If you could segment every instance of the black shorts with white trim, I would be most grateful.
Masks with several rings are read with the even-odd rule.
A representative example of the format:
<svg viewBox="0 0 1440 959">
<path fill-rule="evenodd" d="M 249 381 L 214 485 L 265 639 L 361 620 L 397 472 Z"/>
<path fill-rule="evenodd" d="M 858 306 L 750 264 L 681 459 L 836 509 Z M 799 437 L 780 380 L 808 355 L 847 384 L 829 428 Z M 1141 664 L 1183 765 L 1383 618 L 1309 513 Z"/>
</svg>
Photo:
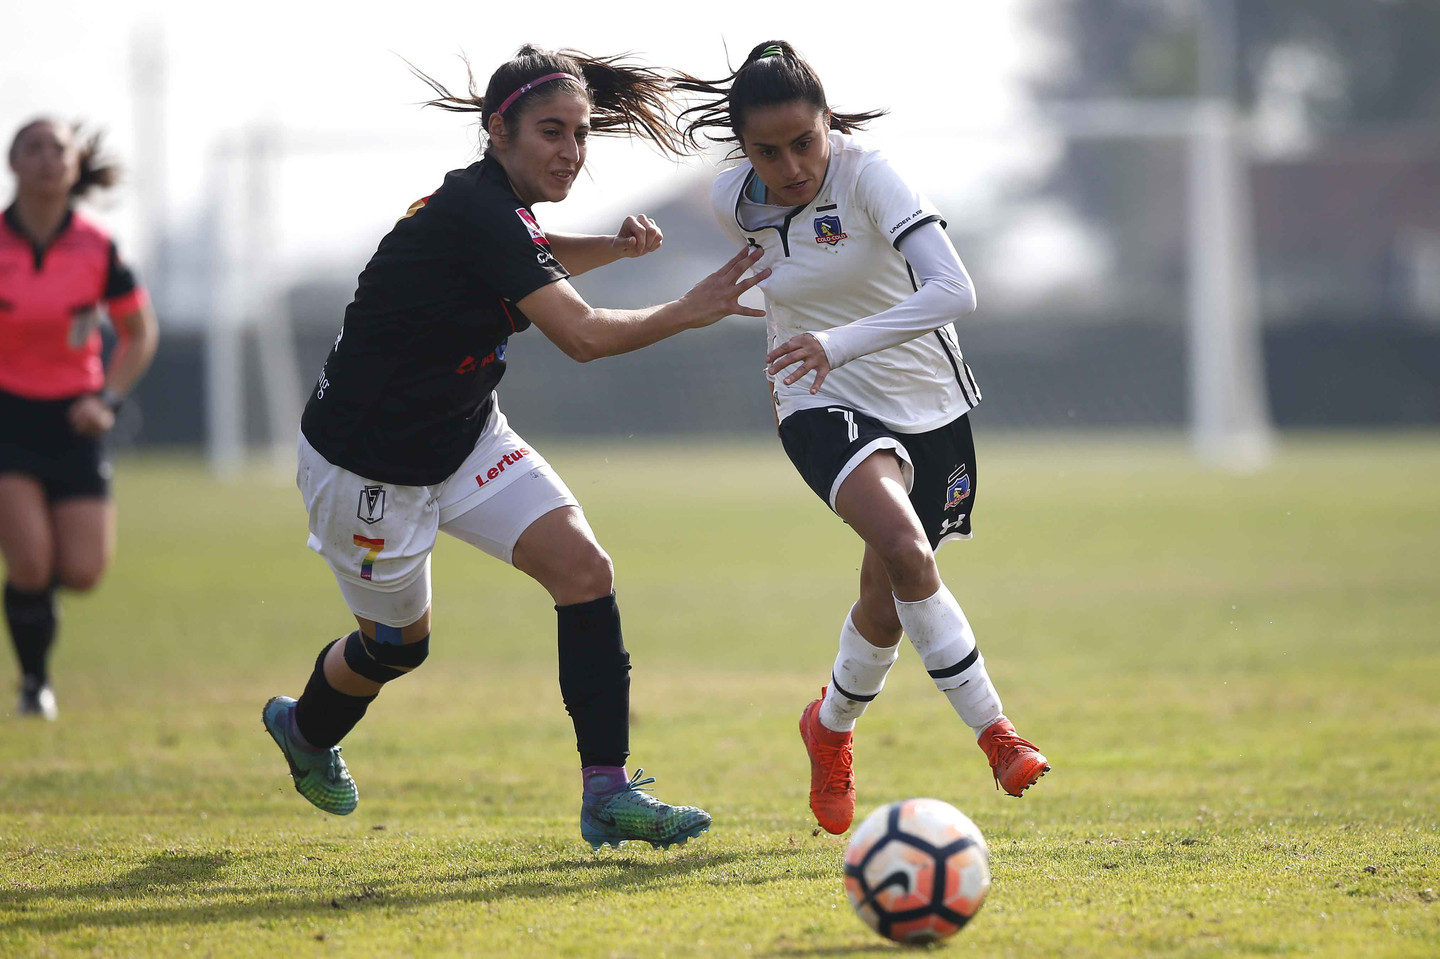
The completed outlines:
<svg viewBox="0 0 1440 959">
<path fill-rule="evenodd" d="M 894 431 L 867 414 L 849 407 L 837 405 L 794 412 L 781 422 L 779 433 L 785 451 L 808 486 L 833 509 L 840 485 L 863 460 L 879 450 L 892 450 L 902 461 L 902 469 L 910 483 L 909 499 L 933 550 L 951 539 L 969 539 L 977 486 L 974 442 L 968 416 L 962 414 L 948 424 L 928 432 L 911 434 Z"/>
</svg>

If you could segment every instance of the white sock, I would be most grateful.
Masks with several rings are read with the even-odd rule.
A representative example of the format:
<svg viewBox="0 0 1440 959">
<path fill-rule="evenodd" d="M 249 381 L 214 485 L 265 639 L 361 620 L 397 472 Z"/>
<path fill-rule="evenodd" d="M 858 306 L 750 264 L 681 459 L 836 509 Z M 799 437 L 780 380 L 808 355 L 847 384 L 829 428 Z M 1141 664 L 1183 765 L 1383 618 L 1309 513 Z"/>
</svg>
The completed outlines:
<svg viewBox="0 0 1440 959">
<path fill-rule="evenodd" d="M 917 602 L 908 602 L 895 598 L 895 604 L 900 621 L 937 687 L 944 693 L 959 716 L 977 735 L 1002 717 L 1002 706 L 998 695 L 987 673 L 972 630 L 960 606 L 949 590 L 943 584 L 933 596 Z"/>
<path fill-rule="evenodd" d="M 886 648 L 873 646 L 855 627 L 851 615 L 847 615 L 840 634 L 839 651 L 832 672 L 832 679 L 819 710 L 818 717 L 822 725 L 833 731 L 847 732 L 852 730 L 858 718 L 883 687 L 886 675 L 898 656 L 898 645 Z"/>
</svg>

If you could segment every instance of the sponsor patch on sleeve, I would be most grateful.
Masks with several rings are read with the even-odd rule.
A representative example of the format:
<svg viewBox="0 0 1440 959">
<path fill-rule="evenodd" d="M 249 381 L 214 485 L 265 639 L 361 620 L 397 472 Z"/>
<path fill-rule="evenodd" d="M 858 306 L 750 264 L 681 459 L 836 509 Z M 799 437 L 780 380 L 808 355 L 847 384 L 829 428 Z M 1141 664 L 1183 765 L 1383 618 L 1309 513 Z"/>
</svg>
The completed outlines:
<svg viewBox="0 0 1440 959">
<path fill-rule="evenodd" d="M 525 226 L 533 242 L 538 245 L 549 246 L 548 240 L 531 213 L 523 207 L 515 210 L 517 215 Z"/>
</svg>

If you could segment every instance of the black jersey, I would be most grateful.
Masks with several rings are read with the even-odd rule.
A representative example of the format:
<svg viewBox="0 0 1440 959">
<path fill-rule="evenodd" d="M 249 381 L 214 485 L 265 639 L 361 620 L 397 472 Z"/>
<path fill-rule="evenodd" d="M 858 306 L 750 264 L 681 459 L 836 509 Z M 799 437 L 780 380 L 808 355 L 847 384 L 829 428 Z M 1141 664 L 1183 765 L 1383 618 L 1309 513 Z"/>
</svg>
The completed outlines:
<svg viewBox="0 0 1440 959">
<path fill-rule="evenodd" d="M 386 236 L 360 276 L 357 291 L 305 409 L 300 426 L 306 438 L 329 462 L 364 477 L 400 485 L 435 485 L 453 473 L 473 448 L 491 411 L 493 391 L 504 373 L 506 339 L 531 325 L 514 302 L 569 275 L 550 251 L 548 241 L 525 204 L 515 195 L 500 164 L 489 158 L 452 172 L 434 194 L 416 203 Z"/>
</svg>

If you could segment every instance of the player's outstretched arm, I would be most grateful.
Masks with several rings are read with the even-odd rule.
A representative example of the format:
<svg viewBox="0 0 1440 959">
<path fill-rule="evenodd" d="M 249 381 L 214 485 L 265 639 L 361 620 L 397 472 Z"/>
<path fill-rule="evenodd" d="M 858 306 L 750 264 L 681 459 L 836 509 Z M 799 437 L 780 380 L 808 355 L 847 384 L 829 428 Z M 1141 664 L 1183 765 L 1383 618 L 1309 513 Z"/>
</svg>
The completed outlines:
<svg viewBox="0 0 1440 959">
<path fill-rule="evenodd" d="M 764 311 L 742 306 L 738 298 L 770 275 L 768 268 L 746 278 L 744 274 L 763 255 L 760 249 L 743 250 L 680 298 L 662 305 L 639 310 L 596 309 L 588 305 L 567 281 L 562 280 L 543 287 L 516 303 L 532 323 L 568 355 L 580 362 L 634 351 L 685 330 L 705 327 L 728 315 L 765 316 Z"/>
<path fill-rule="evenodd" d="M 767 373 L 774 377 L 788 370 L 783 383 L 791 385 L 812 371 L 816 374 L 809 391 L 816 394 L 828 373 L 853 359 L 913 340 L 975 311 L 977 303 L 972 282 L 940 223 L 927 223 L 900 240 L 899 250 L 906 258 L 919 289 L 891 309 L 822 331 L 801 333 L 773 349 L 766 357 Z"/>
<path fill-rule="evenodd" d="M 571 275 L 577 275 L 610 263 L 618 259 L 639 257 L 659 249 L 663 241 L 663 235 L 658 225 L 645 214 L 628 216 L 616 234 L 608 236 L 547 233 L 551 251 Z"/>
</svg>

